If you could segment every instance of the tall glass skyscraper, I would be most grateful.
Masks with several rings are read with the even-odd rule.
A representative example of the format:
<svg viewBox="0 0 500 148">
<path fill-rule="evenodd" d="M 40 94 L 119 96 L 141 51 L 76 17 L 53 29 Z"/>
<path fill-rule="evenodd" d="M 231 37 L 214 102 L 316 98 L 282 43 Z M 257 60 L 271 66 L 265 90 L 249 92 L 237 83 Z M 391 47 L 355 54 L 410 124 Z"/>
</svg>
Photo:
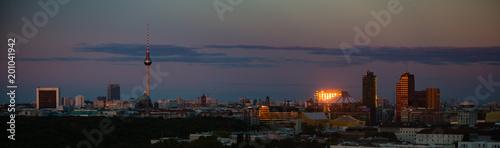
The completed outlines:
<svg viewBox="0 0 500 148">
<path fill-rule="evenodd" d="M 372 72 L 368 70 L 366 74 L 367 75 L 364 75 L 362 80 L 363 86 L 363 94 L 362 99 L 363 105 L 370 109 L 370 113 L 369 122 L 366 122 L 370 125 L 375 125 L 376 123 L 377 94 L 377 77 Z"/>
<path fill-rule="evenodd" d="M 396 97 L 397 101 L 396 112 L 396 122 L 401 122 L 401 113 L 402 109 L 408 106 L 408 101 L 410 100 L 414 100 L 415 94 L 415 84 L 414 75 L 409 73 L 410 72 L 404 72 L 406 73 L 402 74 L 397 85 L 397 91 Z"/>
<path fill-rule="evenodd" d="M 107 91 L 107 95 L 108 101 L 115 100 L 120 100 L 120 88 L 119 84 L 108 84 Z"/>
</svg>

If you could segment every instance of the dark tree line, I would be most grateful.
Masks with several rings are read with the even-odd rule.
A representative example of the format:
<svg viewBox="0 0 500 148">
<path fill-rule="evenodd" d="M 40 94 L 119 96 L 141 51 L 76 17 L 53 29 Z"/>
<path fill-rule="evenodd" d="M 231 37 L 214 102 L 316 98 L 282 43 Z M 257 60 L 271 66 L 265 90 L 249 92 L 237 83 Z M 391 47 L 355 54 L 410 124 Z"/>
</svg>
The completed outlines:
<svg viewBox="0 0 500 148">
<path fill-rule="evenodd" d="M 3 138 L 0 142 L 1 147 L 64 147 L 68 146 L 75 148 L 82 141 L 90 143 L 92 147 L 153 147 L 150 142 L 151 139 L 163 137 L 178 137 L 184 139 L 188 139 L 190 134 L 199 132 L 218 131 L 225 131 L 217 134 L 228 136 L 228 131 L 244 131 L 248 128 L 244 122 L 240 120 L 220 117 L 207 117 L 185 118 L 170 119 L 152 118 L 120 118 L 116 117 L 112 118 L 96 117 L 34 117 L 18 116 L 16 119 L 16 130 L 15 141 L 7 140 L 8 132 L 2 132 Z M 199 142 L 191 143 L 191 145 L 196 145 L 203 144 L 207 139 L 203 139 Z M 9 118 L 3 116 L 0 120 L 1 123 L 6 123 Z M 87 132 L 94 140 L 90 140 L 82 131 Z M 106 129 L 100 130 L 104 123 L 104 127 L 108 127 L 108 133 L 105 133 Z M 8 124 L 3 124 L 4 129 L 8 128 Z M 214 142 L 212 138 L 207 141 Z M 114 130 L 109 130 L 111 126 Z M 102 135 L 102 139 L 100 136 L 99 131 Z"/>
</svg>

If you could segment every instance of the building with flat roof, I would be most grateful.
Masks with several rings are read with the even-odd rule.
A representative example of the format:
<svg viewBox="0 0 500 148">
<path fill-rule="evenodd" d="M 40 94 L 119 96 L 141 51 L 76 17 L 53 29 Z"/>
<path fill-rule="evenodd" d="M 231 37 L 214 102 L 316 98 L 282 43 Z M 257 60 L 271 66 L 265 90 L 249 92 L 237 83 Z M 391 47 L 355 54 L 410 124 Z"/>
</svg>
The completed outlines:
<svg viewBox="0 0 500 148">
<path fill-rule="evenodd" d="M 367 107 L 370 111 L 370 115 L 369 120 L 367 123 L 370 125 L 376 125 L 376 120 L 377 100 L 377 77 L 371 71 L 367 71 L 367 74 L 363 76 L 362 81 L 362 104 Z"/>
<path fill-rule="evenodd" d="M 467 125 L 472 126 L 476 124 L 477 122 L 477 112 L 473 110 L 469 111 L 459 111 L 457 114 L 457 124 L 460 125 Z"/>
<path fill-rule="evenodd" d="M 108 84 L 107 89 L 107 97 L 108 101 L 115 100 L 120 100 L 120 88 L 119 84 Z"/>
<path fill-rule="evenodd" d="M 440 109 L 440 89 L 438 88 L 427 88 L 426 91 L 426 105 L 427 109 L 431 109 L 438 110 Z"/>
<path fill-rule="evenodd" d="M 396 122 L 401 122 L 401 113 L 402 109 L 403 109 L 409 105 L 409 101 L 414 100 L 415 90 L 415 84 L 414 75 L 409 73 L 410 72 L 405 72 L 403 75 L 402 73 L 398 83 L 397 84 L 397 92 L 396 96 L 397 100 L 396 115 Z"/>
<path fill-rule="evenodd" d="M 37 89 L 36 87 L 36 108 L 39 109 L 47 108 L 51 108 L 55 109 L 59 107 L 59 97 L 60 91 L 59 93 L 59 88 L 42 88 L 38 87 Z"/>
<path fill-rule="evenodd" d="M 475 136 L 476 138 L 477 136 L 477 129 L 471 128 L 430 128 L 428 129 L 424 129 L 418 132 L 416 136 L 416 144 L 440 144 L 442 145 L 451 144 L 464 140 L 464 136 L 465 134 L 469 134 L 471 138 Z"/>
<path fill-rule="evenodd" d="M 76 108 L 80 108 L 85 106 L 85 102 L 84 101 L 85 97 L 81 95 L 77 95 L 76 97 L 75 95 L 75 106 Z"/>
</svg>

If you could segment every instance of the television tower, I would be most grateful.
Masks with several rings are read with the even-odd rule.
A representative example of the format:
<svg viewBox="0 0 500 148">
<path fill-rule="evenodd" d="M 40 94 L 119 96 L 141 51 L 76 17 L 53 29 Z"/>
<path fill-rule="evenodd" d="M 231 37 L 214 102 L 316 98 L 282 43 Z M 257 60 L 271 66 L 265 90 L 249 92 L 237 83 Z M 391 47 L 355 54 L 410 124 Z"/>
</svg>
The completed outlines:
<svg viewBox="0 0 500 148">
<path fill-rule="evenodd" d="M 150 87 L 149 72 L 150 64 L 151 66 L 152 62 L 150 58 L 149 47 L 149 24 L 147 24 L 147 44 L 146 59 L 144 61 L 145 66 L 146 64 L 147 72 L 147 82 L 146 91 L 146 95 L 150 96 Z"/>
</svg>

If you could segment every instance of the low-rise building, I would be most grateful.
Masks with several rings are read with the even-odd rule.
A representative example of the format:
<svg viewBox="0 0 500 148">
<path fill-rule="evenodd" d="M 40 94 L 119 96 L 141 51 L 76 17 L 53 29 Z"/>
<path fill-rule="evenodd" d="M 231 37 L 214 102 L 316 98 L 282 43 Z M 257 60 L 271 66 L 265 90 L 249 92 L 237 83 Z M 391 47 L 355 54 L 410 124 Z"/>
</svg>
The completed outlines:
<svg viewBox="0 0 500 148">
<path fill-rule="evenodd" d="M 476 142 L 458 142 L 458 148 L 500 148 L 500 142 L 491 142 L 480 141 Z"/>
<path fill-rule="evenodd" d="M 469 111 L 462 111 L 458 112 L 457 117 L 457 124 L 460 125 L 467 125 L 472 126 L 476 124 L 477 122 L 477 112 L 473 110 Z"/>
<path fill-rule="evenodd" d="M 391 132 L 395 134 L 398 139 L 398 140 L 412 143 L 416 143 L 416 137 L 417 133 L 424 129 L 428 128 L 425 124 L 411 123 L 387 123 L 380 126 L 379 125 L 378 132 Z"/>
<path fill-rule="evenodd" d="M 471 138 L 476 138 L 477 140 L 477 129 L 469 128 L 433 128 L 431 129 L 426 129 L 422 130 L 416 134 L 416 144 L 452 144 L 463 140 L 467 133 L 470 139 Z"/>
</svg>

